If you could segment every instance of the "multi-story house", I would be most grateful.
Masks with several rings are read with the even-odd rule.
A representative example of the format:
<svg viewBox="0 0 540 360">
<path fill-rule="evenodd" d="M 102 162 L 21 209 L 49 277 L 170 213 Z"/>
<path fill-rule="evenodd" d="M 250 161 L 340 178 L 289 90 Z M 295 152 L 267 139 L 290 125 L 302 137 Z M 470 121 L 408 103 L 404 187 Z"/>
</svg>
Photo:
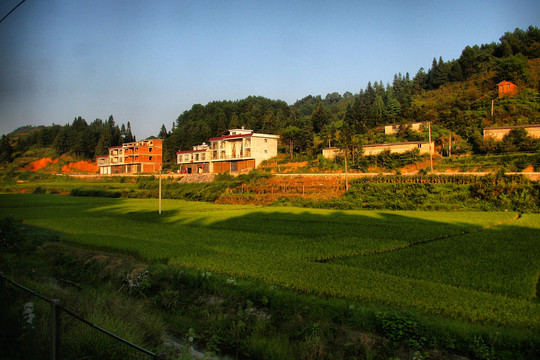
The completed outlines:
<svg viewBox="0 0 540 360">
<path fill-rule="evenodd" d="M 201 145 L 194 146 L 192 150 L 177 152 L 177 162 L 180 166 L 180 172 L 185 173 L 213 173 L 234 172 L 247 172 L 259 166 L 262 161 L 269 159 L 277 155 L 278 135 L 254 133 L 251 129 L 229 129 L 229 134 L 209 139 L 209 145 L 205 143 Z"/>
<path fill-rule="evenodd" d="M 109 148 L 109 156 L 97 157 L 97 164 L 99 168 L 99 173 L 104 175 L 117 174 L 146 173 L 159 172 L 162 168 L 162 139 L 148 139 L 142 141 L 132 142 Z"/>
</svg>

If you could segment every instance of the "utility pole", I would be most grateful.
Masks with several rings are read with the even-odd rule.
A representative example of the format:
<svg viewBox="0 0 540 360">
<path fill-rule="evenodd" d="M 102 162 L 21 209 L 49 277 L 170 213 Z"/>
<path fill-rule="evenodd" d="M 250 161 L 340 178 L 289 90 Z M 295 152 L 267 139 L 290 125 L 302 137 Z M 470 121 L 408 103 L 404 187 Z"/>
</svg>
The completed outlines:
<svg viewBox="0 0 540 360">
<path fill-rule="evenodd" d="M 347 154 L 347 148 L 345 148 L 345 176 L 346 190 L 347 192 L 349 188 L 348 179 L 348 171 Z"/>
<path fill-rule="evenodd" d="M 159 196 L 158 194 L 159 200 L 159 212 L 160 216 L 162 212 L 161 208 L 162 209 L 161 203 L 162 193 L 161 189 L 162 187 L 162 170 L 160 170 L 159 173 Z"/>
<path fill-rule="evenodd" d="M 450 130 L 449 143 L 449 157 L 451 157 L 452 143 L 452 133 Z"/>
<path fill-rule="evenodd" d="M 431 143 L 431 122 L 428 122 L 429 136 L 429 143 L 430 161 L 430 167 L 432 173 L 433 171 L 433 153 Z"/>
</svg>

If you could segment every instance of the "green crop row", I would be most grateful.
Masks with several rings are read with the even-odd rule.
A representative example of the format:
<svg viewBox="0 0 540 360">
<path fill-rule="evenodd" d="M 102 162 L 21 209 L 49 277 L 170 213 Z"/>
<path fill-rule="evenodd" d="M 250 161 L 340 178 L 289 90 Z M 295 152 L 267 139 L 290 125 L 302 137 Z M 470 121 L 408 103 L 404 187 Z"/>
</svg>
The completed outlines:
<svg viewBox="0 0 540 360">
<path fill-rule="evenodd" d="M 485 230 L 431 242 L 418 246 L 406 248 L 399 251 L 389 252 L 375 256 L 362 256 L 334 260 L 339 264 L 386 273 L 409 278 L 428 280 L 436 279 L 437 282 L 504 295 L 532 300 L 536 297 L 536 283 L 538 279 L 540 267 L 540 236 L 540 214 L 525 214 L 518 220 Z"/>
<path fill-rule="evenodd" d="M 261 281 L 312 294 L 340 297 L 383 304 L 398 308 L 412 308 L 426 313 L 474 322 L 535 329 L 540 328 L 540 305 L 533 300 L 537 275 L 540 269 L 538 249 L 540 214 L 526 214 L 516 221 L 517 213 L 502 212 L 339 211 L 316 209 L 240 206 L 231 206 L 175 200 L 162 200 L 162 214 L 158 215 L 158 202 L 154 199 L 121 199 L 59 196 L 51 195 L 11 195 L 0 195 L 0 217 L 8 214 L 29 224 L 63 232 L 62 240 L 95 248 L 104 248 L 131 253 L 152 262 L 167 262 L 192 268 Z"/>
<path fill-rule="evenodd" d="M 248 256 L 228 253 L 224 256 L 207 256 L 212 254 L 179 257 L 171 260 L 171 264 L 190 267 L 212 272 L 226 273 L 238 277 L 261 281 L 314 295 L 347 298 L 359 301 L 377 303 L 399 308 L 410 308 L 429 314 L 467 321 L 473 323 L 483 323 L 540 330 L 540 305 L 530 301 L 443 284 L 433 281 L 419 280 L 386 274 L 369 270 L 339 265 L 311 262 L 291 262 L 281 258 L 269 260 L 265 254 L 252 254 Z"/>
</svg>

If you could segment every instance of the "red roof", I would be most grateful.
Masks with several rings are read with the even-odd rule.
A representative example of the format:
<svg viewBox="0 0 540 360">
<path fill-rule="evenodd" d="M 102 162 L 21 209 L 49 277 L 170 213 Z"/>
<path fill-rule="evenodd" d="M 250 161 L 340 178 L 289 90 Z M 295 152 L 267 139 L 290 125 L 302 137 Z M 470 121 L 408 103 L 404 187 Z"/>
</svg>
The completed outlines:
<svg viewBox="0 0 540 360">
<path fill-rule="evenodd" d="M 219 140 L 237 138 L 250 137 L 254 134 L 252 133 L 248 134 L 247 134 L 229 135 L 220 137 L 210 138 L 209 141 L 214 141 Z"/>
</svg>

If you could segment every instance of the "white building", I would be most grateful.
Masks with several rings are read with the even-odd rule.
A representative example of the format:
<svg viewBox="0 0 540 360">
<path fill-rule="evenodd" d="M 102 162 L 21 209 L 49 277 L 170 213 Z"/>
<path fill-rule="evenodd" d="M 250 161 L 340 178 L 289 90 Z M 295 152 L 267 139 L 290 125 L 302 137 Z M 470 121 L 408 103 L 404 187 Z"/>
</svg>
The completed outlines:
<svg viewBox="0 0 540 360">
<path fill-rule="evenodd" d="M 259 166 L 262 161 L 267 160 L 277 155 L 278 135 L 254 133 L 251 129 L 229 129 L 229 134 L 209 139 L 209 145 L 204 143 L 200 145 L 194 146 L 192 150 L 177 152 L 177 162 L 180 166 L 181 173 L 213 173 L 234 172 L 247 172 Z"/>
</svg>

